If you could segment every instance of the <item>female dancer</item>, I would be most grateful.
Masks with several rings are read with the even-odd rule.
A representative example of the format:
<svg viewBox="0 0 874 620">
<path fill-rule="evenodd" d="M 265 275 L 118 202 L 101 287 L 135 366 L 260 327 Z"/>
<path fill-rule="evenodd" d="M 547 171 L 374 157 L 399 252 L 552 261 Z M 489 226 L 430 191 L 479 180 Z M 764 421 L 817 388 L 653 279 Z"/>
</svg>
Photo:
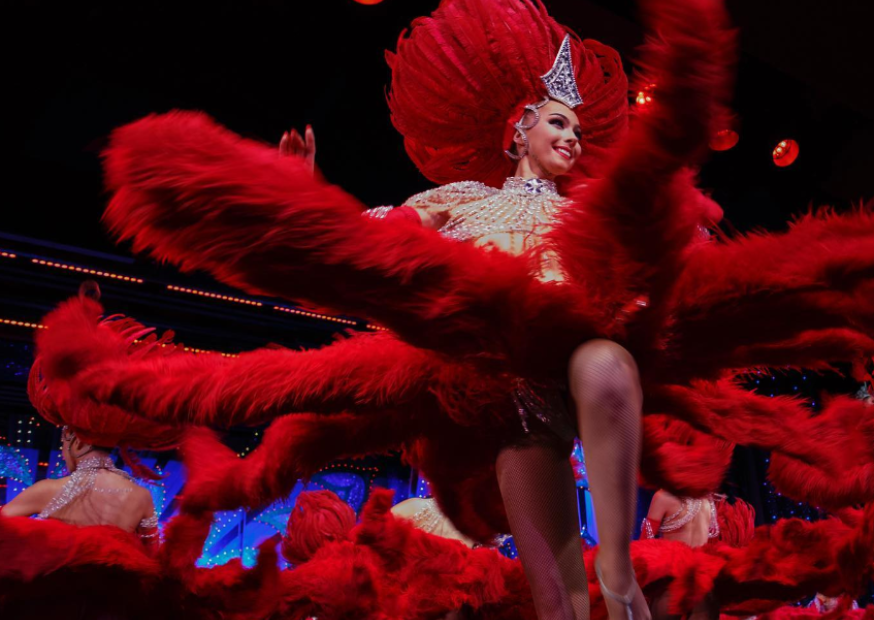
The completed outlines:
<svg viewBox="0 0 874 620">
<path fill-rule="evenodd" d="M 314 353 L 263 352 L 235 360 L 187 360 L 180 364 L 145 365 L 120 359 L 76 377 L 77 390 L 161 420 L 217 424 L 260 423 L 290 412 L 350 413 L 336 423 L 357 425 L 356 445 L 320 435 L 318 447 L 348 453 L 404 445 L 415 456 L 453 521 L 500 521 L 476 492 L 498 482 L 542 618 L 585 616 L 587 607 L 566 445 L 575 430 L 583 436 L 603 543 L 599 561 L 611 616 L 646 618 L 645 605 L 632 577 L 628 552 L 640 434 L 641 386 L 647 391 L 649 413 L 672 413 L 697 432 L 771 449 L 774 481 L 836 506 L 873 493 L 861 475 L 838 487 L 828 484 L 840 451 L 808 460 L 813 448 L 798 439 L 790 418 L 799 426 L 834 425 L 836 442 L 859 450 L 859 470 L 872 468 L 870 455 L 849 427 L 844 404 L 814 418 L 797 403 L 755 397 L 722 380 L 724 370 L 756 364 L 817 364 L 868 349 L 870 216 L 864 212 L 841 218 L 809 218 L 789 232 L 690 253 L 704 206 L 684 167 L 697 162 L 729 91 L 732 39 L 720 4 L 703 0 L 649 0 L 643 5 L 651 27 L 666 38 L 647 55 L 648 67 L 659 72 L 657 103 L 613 155 L 611 150 L 626 134 L 626 81 L 615 52 L 593 41 L 579 41 L 528 0 L 451 0 L 415 25 L 389 60 L 393 75 L 389 106 L 411 157 L 430 180 L 450 184 L 411 199 L 398 213 L 448 213 L 443 235 L 521 254 L 477 251 L 401 221 L 394 225 L 359 217 L 362 206 L 338 189 L 315 181 L 305 161 L 279 161 L 272 150 L 240 139 L 200 115 L 180 113 L 145 119 L 117 131 L 107 155 L 108 184 L 115 195 L 105 217 L 118 236 L 188 269 L 207 269 L 223 281 L 251 292 L 273 294 L 367 317 L 394 330 L 405 343 L 387 336 L 353 339 Z M 707 467 L 661 467 L 665 485 L 685 494 L 705 493 L 717 485 L 726 463 L 699 449 L 694 457 Z M 288 462 L 289 431 L 313 432 L 324 423 L 318 416 L 281 424 L 271 442 L 272 455 Z M 513 396 L 522 420 L 509 420 L 476 400 L 497 386 Z M 551 183 L 573 169 L 585 180 L 572 188 L 567 209 Z M 269 480 L 301 469 L 285 466 L 274 475 L 262 458 L 253 462 L 253 476 Z M 500 437 L 472 433 L 478 421 L 503 421 Z M 252 501 L 231 479 L 221 495 Z M 573 400 L 569 417 L 561 409 L 563 387 Z M 313 442 L 297 441 L 307 459 L 313 457 Z M 765 257 L 772 259 L 772 270 L 750 269 Z M 547 234 L 555 247 L 540 244 L 555 218 L 561 224 Z M 832 302 L 847 294 L 854 304 Z M 61 338 L 54 326 L 44 337 Z"/>
<path fill-rule="evenodd" d="M 135 449 L 165 450 L 180 445 L 183 429 L 133 417 L 115 408 L 72 398 L 59 386 L 53 386 L 43 373 L 43 359 L 38 356 L 29 374 L 28 394 L 34 407 L 48 422 L 61 426 L 62 455 L 69 475 L 58 479 L 44 479 L 25 490 L 0 510 L 0 515 L 7 517 L 38 515 L 40 519 L 53 518 L 78 526 L 112 525 L 137 534 L 150 551 L 156 550 L 158 542 L 158 520 L 150 491 L 135 482 L 133 477 L 117 467 L 110 453 L 115 448 L 120 448 L 122 456 L 139 476 L 154 479 L 154 472 L 142 466 L 129 450 Z M 102 323 L 106 330 L 123 336 L 127 340 L 122 348 L 142 358 L 173 354 L 173 347 L 163 350 L 157 338 L 147 336 L 151 331 L 130 320 L 109 320 Z M 80 301 L 99 299 L 100 292 L 95 283 L 86 281 L 80 288 Z M 59 342 L 61 350 L 67 345 Z"/>
<path fill-rule="evenodd" d="M 641 444 L 641 389 L 636 364 L 628 351 L 615 342 L 596 338 L 579 346 L 570 356 L 568 382 L 573 414 L 565 410 L 560 390 L 517 382 L 515 398 L 524 427 L 508 439 L 496 461 L 496 472 L 510 525 L 541 618 L 588 618 L 588 592 L 578 532 L 577 498 L 569 456 L 574 435 L 581 435 L 589 462 L 593 499 L 601 537 L 596 569 L 612 617 L 649 618 L 649 613 L 632 571 L 629 548 L 634 518 Z M 584 109 L 584 98 L 608 99 L 615 125 L 608 133 L 612 141 L 624 128 L 624 78 L 615 51 L 593 41 L 579 42 L 565 34 L 551 67 L 537 64 L 531 56 L 507 59 L 511 65 L 521 62 L 533 64 L 529 69 L 544 75 L 525 100 L 520 100 L 507 120 L 512 131 L 505 149 L 480 158 L 491 162 L 485 172 L 490 180 L 504 168 L 500 156 L 514 163 L 512 176 L 503 180 L 500 191 L 476 180 L 456 182 L 414 196 L 398 209 L 372 211 L 369 215 L 416 221 L 453 239 L 530 258 L 541 281 L 562 281 L 560 263 L 545 241 L 564 204 L 555 181 L 572 173 L 583 155 L 584 124 L 587 139 L 598 129 L 589 117 L 581 121 L 575 109 Z M 315 143 L 312 129 L 307 127 L 305 142 L 295 130 L 283 136 L 279 150 L 313 162 Z M 422 20 L 418 27 L 440 32 L 460 7 L 447 4 L 429 20 Z M 400 102 L 411 93 L 396 88 L 391 99 L 396 124 L 408 122 L 411 111 Z M 421 39 L 415 28 L 410 41 L 403 41 L 393 68 L 406 72 L 407 45 L 416 46 Z M 587 65 L 585 74 L 576 70 L 574 58 Z"/>
<path fill-rule="evenodd" d="M 569 368 L 569 383 L 574 413 L 567 412 L 558 389 L 536 389 L 524 382 L 516 383 L 515 398 L 522 420 L 518 432 L 512 434 L 497 458 L 496 471 L 511 529 L 533 591 L 540 618 L 586 618 L 588 613 L 588 594 L 578 530 L 577 497 L 569 457 L 574 436 L 581 433 L 588 457 L 595 509 L 601 532 L 600 551 L 596 567 L 613 618 L 625 613 L 644 620 L 649 615 L 641 592 L 634 579 L 629 550 L 635 507 L 640 448 L 641 389 L 634 358 L 622 347 L 612 341 L 594 339 L 583 344 L 572 353 Z M 583 103 L 576 86 L 567 92 L 547 86 L 549 97 L 522 105 L 521 115 L 512 125 L 515 131 L 504 155 L 515 163 L 514 173 L 499 190 L 478 182 L 457 182 L 414 196 L 397 209 L 374 209 L 367 215 L 418 222 L 453 239 L 514 254 L 531 256 L 539 277 L 546 281 L 562 281 L 560 265 L 544 241 L 563 205 L 554 180 L 573 172 L 582 154 L 583 127 L 574 109 Z M 316 138 L 308 127 L 305 142 L 296 131 L 283 135 L 279 151 L 313 162 Z M 573 81 L 570 36 L 565 38 L 553 65 L 569 72 L 563 79 Z M 585 44 L 610 58 L 618 67 L 614 51 L 589 41 Z M 602 69 L 588 86 L 597 92 L 606 78 Z M 593 53 L 579 44 L 584 57 Z M 616 89 L 609 82 L 599 90 Z"/>
<path fill-rule="evenodd" d="M 108 450 L 86 443 L 65 425 L 62 429 L 62 455 L 70 475 L 62 478 L 41 480 L 25 490 L 0 509 L 0 516 L 8 517 L 37 515 L 41 518 L 53 518 L 79 526 L 102 525 L 114 525 L 126 531 L 136 533 L 146 545 L 151 547 L 158 542 L 157 518 L 151 495 L 147 489 L 135 483 L 130 475 L 116 467 Z"/>
</svg>

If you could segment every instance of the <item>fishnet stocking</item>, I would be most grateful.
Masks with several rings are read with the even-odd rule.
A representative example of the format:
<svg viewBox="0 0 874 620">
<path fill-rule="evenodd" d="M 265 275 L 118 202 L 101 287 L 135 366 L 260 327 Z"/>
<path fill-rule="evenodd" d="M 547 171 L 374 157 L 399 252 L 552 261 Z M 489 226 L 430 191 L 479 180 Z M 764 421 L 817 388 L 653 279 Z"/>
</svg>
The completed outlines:
<svg viewBox="0 0 874 620">
<path fill-rule="evenodd" d="M 579 533 L 578 502 L 572 469 L 569 460 L 570 446 L 553 435 L 529 437 L 525 444 L 505 447 L 499 454 L 496 465 L 498 481 L 512 532 L 532 593 L 539 620 L 589 620 L 589 603 L 585 568 L 583 562 Z"/>
<path fill-rule="evenodd" d="M 599 536 L 598 561 L 603 570 L 604 582 L 609 589 L 621 596 L 636 589 L 635 598 L 632 604 L 635 620 L 648 620 L 650 616 L 644 599 L 634 580 L 630 556 L 630 543 L 636 515 L 637 477 L 640 459 L 642 394 L 636 365 L 630 354 L 618 344 L 604 340 L 593 340 L 579 347 L 572 356 L 569 368 L 570 389 L 576 406 L 578 426 L 583 444 Z M 627 607 L 606 597 L 608 611 L 614 620 L 627 617 Z"/>
</svg>

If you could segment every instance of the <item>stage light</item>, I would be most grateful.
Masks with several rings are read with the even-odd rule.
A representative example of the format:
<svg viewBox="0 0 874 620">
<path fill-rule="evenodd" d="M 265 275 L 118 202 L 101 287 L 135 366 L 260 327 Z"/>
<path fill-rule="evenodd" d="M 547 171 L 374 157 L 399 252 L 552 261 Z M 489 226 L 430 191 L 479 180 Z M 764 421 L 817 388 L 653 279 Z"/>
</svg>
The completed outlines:
<svg viewBox="0 0 874 620">
<path fill-rule="evenodd" d="M 773 162 L 779 167 L 786 167 L 795 162 L 799 154 L 799 145 L 795 140 L 787 139 L 779 142 L 773 151 Z"/>
<path fill-rule="evenodd" d="M 322 314 L 299 309 L 280 306 L 274 306 L 275 310 L 301 316 L 333 322 L 354 326 L 358 325 L 357 321 Z"/>
<path fill-rule="evenodd" d="M 190 294 L 205 297 L 226 301 L 229 301 L 240 304 L 259 307 L 263 305 L 261 302 L 225 295 L 194 289 L 172 285 L 165 286 L 168 290 Z"/>
<path fill-rule="evenodd" d="M 739 134 L 735 131 L 731 129 L 723 129 L 719 131 L 710 139 L 709 144 L 710 148 L 715 151 L 725 151 L 734 147 L 739 142 Z"/>
<path fill-rule="evenodd" d="M 30 260 L 32 263 L 49 267 L 71 271 L 100 277 L 104 277 L 127 282 L 142 284 L 144 281 L 139 278 L 121 275 L 105 271 L 92 269 L 64 263 L 34 258 Z"/>
<path fill-rule="evenodd" d="M 159 346 L 163 348 L 170 347 L 177 348 L 181 348 L 184 352 L 188 352 L 196 354 L 213 354 L 228 358 L 234 358 L 238 357 L 238 354 L 227 353 L 214 350 L 207 350 L 183 345 L 163 343 L 159 343 Z M 134 342 L 142 342 L 141 340 L 137 340 Z"/>
<path fill-rule="evenodd" d="M 653 103 L 654 91 L 657 85 L 656 83 L 651 83 L 638 92 L 636 98 L 636 102 L 638 106 L 644 107 Z"/>
<path fill-rule="evenodd" d="M 363 5 L 374 5 L 378 4 L 382 2 L 382 0 L 355 0 L 355 2 L 356 2 Z"/>
<path fill-rule="evenodd" d="M 46 325 L 23 321 L 14 320 L 10 319 L 0 318 L 0 324 L 10 325 L 15 326 L 28 328 L 33 329 L 47 329 Z"/>
</svg>

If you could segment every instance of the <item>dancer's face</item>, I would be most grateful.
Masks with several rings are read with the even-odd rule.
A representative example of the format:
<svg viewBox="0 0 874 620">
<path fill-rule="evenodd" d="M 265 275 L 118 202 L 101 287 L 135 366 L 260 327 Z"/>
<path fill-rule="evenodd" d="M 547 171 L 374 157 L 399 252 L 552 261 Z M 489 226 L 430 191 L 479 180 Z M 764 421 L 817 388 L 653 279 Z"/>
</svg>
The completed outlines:
<svg viewBox="0 0 874 620">
<path fill-rule="evenodd" d="M 577 115 L 570 108 L 559 102 L 551 100 L 539 110 L 540 119 L 535 126 L 526 131 L 528 142 L 528 150 L 526 155 L 530 160 L 530 167 L 539 177 L 551 179 L 570 172 L 581 153 L 581 128 Z M 524 149 L 524 141 L 517 135 L 517 149 Z M 533 119 L 530 114 L 525 120 L 526 123 Z"/>
</svg>

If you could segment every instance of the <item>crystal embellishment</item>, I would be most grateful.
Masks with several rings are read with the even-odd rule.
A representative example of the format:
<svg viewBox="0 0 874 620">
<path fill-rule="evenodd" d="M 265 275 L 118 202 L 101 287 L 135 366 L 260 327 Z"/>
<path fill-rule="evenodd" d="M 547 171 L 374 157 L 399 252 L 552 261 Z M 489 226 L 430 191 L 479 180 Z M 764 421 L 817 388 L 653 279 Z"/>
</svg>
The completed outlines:
<svg viewBox="0 0 874 620">
<path fill-rule="evenodd" d="M 552 67 L 549 72 L 541 77 L 550 98 L 560 102 L 572 109 L 582 104 L 583 101 L 578 89 L 575 78 L 575 72 L 572 61 L 570 42 L 570 35 L 565 35 Z"/>
<path fill-rule="evenodd" d="M 104 489 L 95 488 L 97 474 L 102 471 L 107 471 L 121 476 L 132 481 L 132 477 L 122 470 L 116 468 L 112 459 L 104 455 L 93 455 L 80 460 L 68 480 L 57 495 L 53 497 L 38 516 L 39 519 L 45 519 L 62 509 L 84 494 L 93 491 L 100 491 Z"/>
<path fill-rule="evenodd" d="M 536 177 L 527 179 L 520 177 L 510 177 L 506 179 L 502 189 L 512 191 L 522 191 L 532 195 L 551 194 L 558 196 L 557 188 L 554 182 L 546 179 L 536 178 Z"/>
</svg>

